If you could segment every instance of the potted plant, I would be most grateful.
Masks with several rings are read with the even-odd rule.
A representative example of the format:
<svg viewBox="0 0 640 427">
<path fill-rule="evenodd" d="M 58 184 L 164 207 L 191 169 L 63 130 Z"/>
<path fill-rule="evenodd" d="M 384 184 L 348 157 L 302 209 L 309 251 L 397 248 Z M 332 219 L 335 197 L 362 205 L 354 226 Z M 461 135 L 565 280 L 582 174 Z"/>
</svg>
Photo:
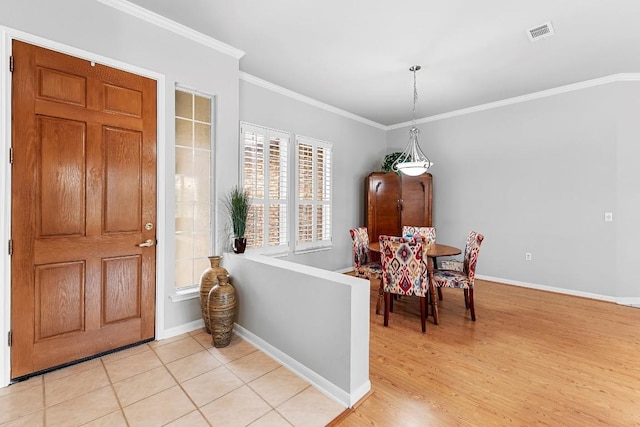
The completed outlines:
<svg viewBox="0 0 640 427">
<path fill-rule="evenodd" d="M 246 242 L 245 233 L 248 219 L 249 209 L 249 194 L 242 186 L 235 186 L 225 195 L 222 201 L 231 222 L 233 239 L 233 251 L 236 253 L 244 253 L 246 246 Z"/>
<path fill-rule="evenodd" d="M 381 167 L 383 172 L 395 172 L 399 174 L 399 172 L 393 169 L 393 165 L 398 158 L 402 155 L 402 152 L 393 152 L 391 153 L 390 153 L 385 156 Z"/>
</svg>

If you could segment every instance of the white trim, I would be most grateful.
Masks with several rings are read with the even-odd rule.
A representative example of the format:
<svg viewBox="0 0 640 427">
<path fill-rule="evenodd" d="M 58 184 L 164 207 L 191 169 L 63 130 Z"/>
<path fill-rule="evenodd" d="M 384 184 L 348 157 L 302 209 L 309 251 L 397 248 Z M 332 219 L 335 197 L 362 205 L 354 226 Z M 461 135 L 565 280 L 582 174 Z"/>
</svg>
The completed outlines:
<svg viewBox="0 0 640 427">
<path fill-rule="evenodd" d="M 387 130 L 386 126 L 368 119 L 330 105 L 282 87 L 242 71 L 239 71 L 239 79 L 247 82 L 299 101 L 330 112 L 365 124 L 382 130 Z"/>
<path fill-rule="evenodd" d="M 213 49 L 237 59 L 242 58 L 246 53 L 212 37 L 169 19 L 149 10 L 124 0 L 97 0 L 99 2 L 157 26 Z"/>
<path fill-rule="evenodd" d="M 287 368 L 294 373 L 308 382 L 325 395 L 330 398 L 346 407 L 350 407 L 368 392 L 372 388 L 369 381 L 360 389 L 367 390 L 360 396 L 351 396 L 346 392 L 308 368 L 278 349 L 241 326 L 234 322 L 234 332 L 239 336 Z"/>
<path fill-rule="evenodd" d="M 165 206 L 166 187 L 162 178 L 166 173 L 166 158 L 164 148 L 166 144 L 166 120 L 165 116 L 166 102 L 165 75 L 90 52 L 7 27 L 0 26 L 0 30 L 2 42 L 0 64 L 0 111 L 3 105 L 5 113 L 0 116 L 0 123 L 5 131 L 0 134 L 0 160 L 8 166 L 8 154 L 11 138 L 11 99 L 10 95 L 11 77 L 6 59 L 10 55 L 12 40 L 16 39 L 73 56 L 153 79 L 157 81 L 157 159 L 156 240 L 163 244 L 167 240 L 165 211 L 159 208 Z M 10 380 L 10 352 L 5 339 L 10 329 L 11 308 L 10 279 L 10 258 L 5 250 L 3 259 L 4 281 L 7 284 L 0 293 L 0 306 L 4 309 L 0 320 L 0 387 L 8 385 Z M 164 329 L 165 276 L 163 266 L 166 265 L 164 251 L 156 249 L 156 289 L 155 336 L 157 340 L 166 337 Z M 3 200 L 4 218 L 0 234 L 2 241 L 7 242 L 10 236 L 11 213 L 10 209 L 11 203 L 10 167 L 6 167 L 5 177 L 0 177 L 0 200 Z"/>
<path fill-rule="evenodd" d="M 427 123 L 487 110 L 543 98 L 611 83 L 633 81 L 640 81 L 640 73 L 620 73 L 566 85 L 528 94 L 457 110 L 426 117 L 416 120 L 416 124 Z M 240 71 L 239 75 L 240 79 L 245 81 L 299 101 L 360 122 L 382 130 L 388 131 L 411 126 L 411 121 L 404 122 L 386 126 L 381 124 L 319 101 L 269 82 L 244 72 Z"/>
<path fill-rule="evenodd" d="M 173 294 L 169 295 L 169 298 L 173 303 L 183 301 L 199 298 L 199 286 L 194 286 L 186 289 L 178 290 Z"/>
<path fill-rule="evenodd" d="M 620 298 L 617 298 L 616 303 L 622 305 L 629 306 L 631 307 L 640 308 L 640 297 L 624 297 Z"/>
<path fill-rule="evenodd" d="M 0 222 L 0 249 L 3 255 L 0 266 L 0 282 L 4 284 L 0 290 L 0 387 L 8 386 L 10 380 L 10 348 L 7 344 L 6 338 L 11 326 L 11 259 L 6 246 L 11 236 L 11 168 L 9 164 L 9 149 L 11 142 L 11 74 L 8 70 L 8 61 L 11 51 L 11 43 L 6 28 L 0 26 L 0 111 L 4 111 L 0 116 L 0 144 L 0 164 L 2 164 L 0 178 L 0 187 L 1 215 L 4 220 Z"/>
<path fill-rule="evenodd" d="M 620 73 L 590 80 L 579 82 L 558 87 L 502 100 L 479 105 L 423 118 L 416 120 L 416 124 L 426 123 L 464 115 L 482 111 L 534 100 L 565 93 L 611 83 L 630 81 L 640 81 L 640 73 Z M 413 123 L 410 121 L 392 125 L 385 127 L 385 130 L 393 130 L 409 126 Z"/>
<path fill-rule="evenodd" d="M 162 338 L 158 338 L 156 335 L 156 341 L 159 341 L 170 338 L 187 333 L 191 332 L 198 329 L 204 328 L 204 322 L 202 318 L 193 321 L 165 330 Z"/>
<path fill-rule="evenodd" d="M 481 275 L 474 276 L 479 279 L 510 285 L 557 293 L 574 296 L 610 302 L 618 302 L 618 299 L 615 297 L 591 293 L 575 290 L 560 288 L 537 284 L 489 276 Z"/>
</svg>

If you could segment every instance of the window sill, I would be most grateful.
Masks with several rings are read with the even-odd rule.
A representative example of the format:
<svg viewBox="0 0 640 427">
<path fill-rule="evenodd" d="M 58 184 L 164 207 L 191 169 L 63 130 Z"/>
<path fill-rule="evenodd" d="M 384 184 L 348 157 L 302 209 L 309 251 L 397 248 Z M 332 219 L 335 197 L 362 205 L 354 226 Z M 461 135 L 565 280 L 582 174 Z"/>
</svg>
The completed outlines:
<svg viewBox="0 0 640 427">
<path fill-rule="evenodd" d="M 169 296 L 170 300 L 175 303 L 175 302 L 179 302 L 199 298 L 199 286 L 197 287 L 192 287 L 176 291 L 175 294 Z"/>
<path fill-rule="evenodd" d="M 320 247 L 313 247 L 298 249 L 294 251 L 294 254 L 298 255 L 299 254 L 305 254 L 309 253 L 325 251 L 333 249 L 332 248 L 332 246 L 322 246 Z"/>
</svg>

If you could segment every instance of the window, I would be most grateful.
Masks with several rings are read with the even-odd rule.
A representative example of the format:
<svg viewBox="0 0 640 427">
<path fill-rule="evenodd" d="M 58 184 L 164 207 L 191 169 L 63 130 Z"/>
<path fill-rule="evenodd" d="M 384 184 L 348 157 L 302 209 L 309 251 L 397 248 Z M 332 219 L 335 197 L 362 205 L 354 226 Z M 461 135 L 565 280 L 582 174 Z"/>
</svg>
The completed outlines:
<svg viewBox="0 0 640 427">
<path fill-rule="evenodd" d="M 296 251 L 302 251 L 330 247 L 332 236 L 331 224 L 332 212 L 331 196 L 332 184 L 332 144 L 303 136 L 296 136 L 296 153 L 297 167 L 296 180 L 297 184 L 296 189 Z"/>
<path fill-rule="evenodd" d="M 199 285 L 200 274 L 209 266 L 208 257 L 212 252 L 211 244 L 212 240 L 212 128 L 213 106 L 211 97 L 179 88 L 175 91 L 175 108 L 176 112 L 175 123 L 175 242 L 176 258 L 175 262 L 176 288 L 183 288 Z"/>
<path fill-rule="evenodd" d="M 286 252 L 288 248 L 288 149 L 290 137 L 289 133 L 241 122 L 241 133 L 243 184 L 250 197 L 250 210 L 246 232 L 247 244 L 248 249 L 261 249 L 261 253 L 269 253 Z"/>
</svg>

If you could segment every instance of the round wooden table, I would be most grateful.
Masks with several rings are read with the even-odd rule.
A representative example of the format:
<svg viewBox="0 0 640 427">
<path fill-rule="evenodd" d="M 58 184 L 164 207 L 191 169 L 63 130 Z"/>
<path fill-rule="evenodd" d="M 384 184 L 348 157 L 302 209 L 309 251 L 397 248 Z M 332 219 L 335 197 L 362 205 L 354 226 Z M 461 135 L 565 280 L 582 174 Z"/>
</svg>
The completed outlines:
<svg viewBox="0 0 640 427">
<path fill-rule="evenodd" d="M 430 301 L 432 309 L 432 313 L 435 325 L 439 323 L 438 304 L 438 298 L 435 292 L 435 287 L 433 281 L 434 262 L 437 257 L 448 256 L 452 256 L 461 254 L 461 249 L 451 246 L 436 243 L 428 247 L 427 254 L 427 265 L 429 285 Z M 376 305 L 376 314 L 380 314 L 380 309 L 382 305 L 383 297 L 383 282 L 381 276 L 380 280 L 379 295 Z M 380 242 L 373 242 L 369 244 L 369 251 L 380 253 Z"/>
</svg>

